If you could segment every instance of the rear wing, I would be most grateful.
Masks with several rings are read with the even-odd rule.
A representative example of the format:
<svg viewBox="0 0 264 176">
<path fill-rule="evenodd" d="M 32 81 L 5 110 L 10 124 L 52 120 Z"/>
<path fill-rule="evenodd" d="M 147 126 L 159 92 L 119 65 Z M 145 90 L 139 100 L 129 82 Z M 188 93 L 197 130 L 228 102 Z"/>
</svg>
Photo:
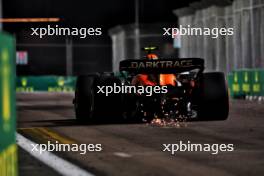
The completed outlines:
<svg viewBox="0 0 264 176">
<path fill-rule="evenodd" d="M 121 71 L 125 71 L 133 73 L 144 73 L 148 74 L 155 73 L 178 73 L 190 71 L 195 69 L 199 69 L 199 71 L 203 71 L 204 69 L 204 60 L 200 58 L 183 58 L 181 59 L 168 59 L 150 60 L 144 59 L 134 60 L 136 59 L 129 60 L 125 60 L 120 62 L 119 69 Z"/>
</svg>

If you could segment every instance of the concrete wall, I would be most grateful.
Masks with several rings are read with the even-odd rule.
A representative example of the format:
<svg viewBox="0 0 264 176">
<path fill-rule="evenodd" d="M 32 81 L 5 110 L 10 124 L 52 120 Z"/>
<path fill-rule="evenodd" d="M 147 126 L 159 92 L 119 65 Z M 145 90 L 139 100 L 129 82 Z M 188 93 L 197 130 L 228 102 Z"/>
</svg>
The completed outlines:
<svg viewBox="0 0 264 176">
<path fill-rule="evenodd" d="M 214 27 L 221 28 L 223 27 L 228 28 L 234 28 L 234 36 L 219 36 L 216 40 L 209 36 L 183 36 L 181 42 L 180 57 L 201 57 L 205 59 L 207 71 L 217 70 L 218 71 L 229 72 L 235 69 L 246 68 L 264 68 L 264 0 L 234 0 L 233 3 L 227 6 L 217 6 L 212 4 L 203 8 L 194 9 L 190 6 L 192 13 L 182 15 L 178 12 L 183 12 L 177 8 L 176 13 L 179 19 L 179 25 L 185 26 L 189 24 L 192 27 L 198 27 L 205 28 L 203 27 L 214 28 Z"/>
</svg>

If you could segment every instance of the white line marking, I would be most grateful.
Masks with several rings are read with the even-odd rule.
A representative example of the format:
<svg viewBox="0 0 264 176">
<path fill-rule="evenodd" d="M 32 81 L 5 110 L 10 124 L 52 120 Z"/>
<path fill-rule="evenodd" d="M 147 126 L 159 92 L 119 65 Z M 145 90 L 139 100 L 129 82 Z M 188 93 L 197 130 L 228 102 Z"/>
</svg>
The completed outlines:
<svg viewBox="0 0 264 176">
<path fill-rule="evenodd" d="M 129 158 L 133 156 L 131 155 L 126 153 L 120 152 L 114 152 L 113 154 L 120 157 L 127 158 Z"/>
<path fill-rule="evenodd" d="M 37 152 L 32 152 L 32 144 L 36 145 L 37 144 L 28 139 L 18 133 L 16 133 L 16 136 L 17 144 L 31 155 L 42 162 L 48 166 L 52 168 L 59 173 L 65 176 L 71 176 L 75 175 L 82 176 L 94 176 L 94 175 L 75 165 L 57 156 L 52 153 L 47 151 L 43 151 L 41 155 Z"/>
</svg>

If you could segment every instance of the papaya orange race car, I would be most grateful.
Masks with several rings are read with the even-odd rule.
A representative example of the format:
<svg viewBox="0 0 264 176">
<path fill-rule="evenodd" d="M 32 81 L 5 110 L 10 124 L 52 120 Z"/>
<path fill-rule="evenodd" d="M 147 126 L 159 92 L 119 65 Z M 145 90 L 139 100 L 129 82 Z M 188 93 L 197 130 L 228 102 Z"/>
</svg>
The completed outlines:
<svg viewBox="0 0 264 176">
<path fill-rule="evenodd" d="M 200 58 L 159 58 L 153 51 L 156 47 L 146 47 L 147 54 L 144 58 L 140 59 L 125 60 L 120 62 L 120 68 L 118 73 L 97 73 L 78 77 L 77 81 L 74 101 L 76 117 L 79 120 L 88 120 L 111 121 L 119 120 L 140 121 L 143 119 L 150 122 L 155 117 L 171 119 L 177 119 L 182 118 L 192 120 L 223 120 L 227 119 L 229 110 L 229 101 L 227 88 L 224 73 L 218 72 L 204 73 L 204 60 Z"/>
</svg>

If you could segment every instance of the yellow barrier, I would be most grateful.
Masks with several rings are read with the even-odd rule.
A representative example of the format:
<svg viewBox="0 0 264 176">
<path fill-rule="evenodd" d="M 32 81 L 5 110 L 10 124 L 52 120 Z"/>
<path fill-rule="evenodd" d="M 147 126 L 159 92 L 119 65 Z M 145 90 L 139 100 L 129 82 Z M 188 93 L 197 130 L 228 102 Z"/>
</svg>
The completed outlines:
<svg viewBox="0 0 264 176">
<path fill-rule="evenodd" d="M 17 149 L 15 137 L 16 127 L 16 118 L 15 95 L 15 40 L 11 36 L 4 34 L 0 33 L 0 176 L 17 176 Z"/>
</svg>

